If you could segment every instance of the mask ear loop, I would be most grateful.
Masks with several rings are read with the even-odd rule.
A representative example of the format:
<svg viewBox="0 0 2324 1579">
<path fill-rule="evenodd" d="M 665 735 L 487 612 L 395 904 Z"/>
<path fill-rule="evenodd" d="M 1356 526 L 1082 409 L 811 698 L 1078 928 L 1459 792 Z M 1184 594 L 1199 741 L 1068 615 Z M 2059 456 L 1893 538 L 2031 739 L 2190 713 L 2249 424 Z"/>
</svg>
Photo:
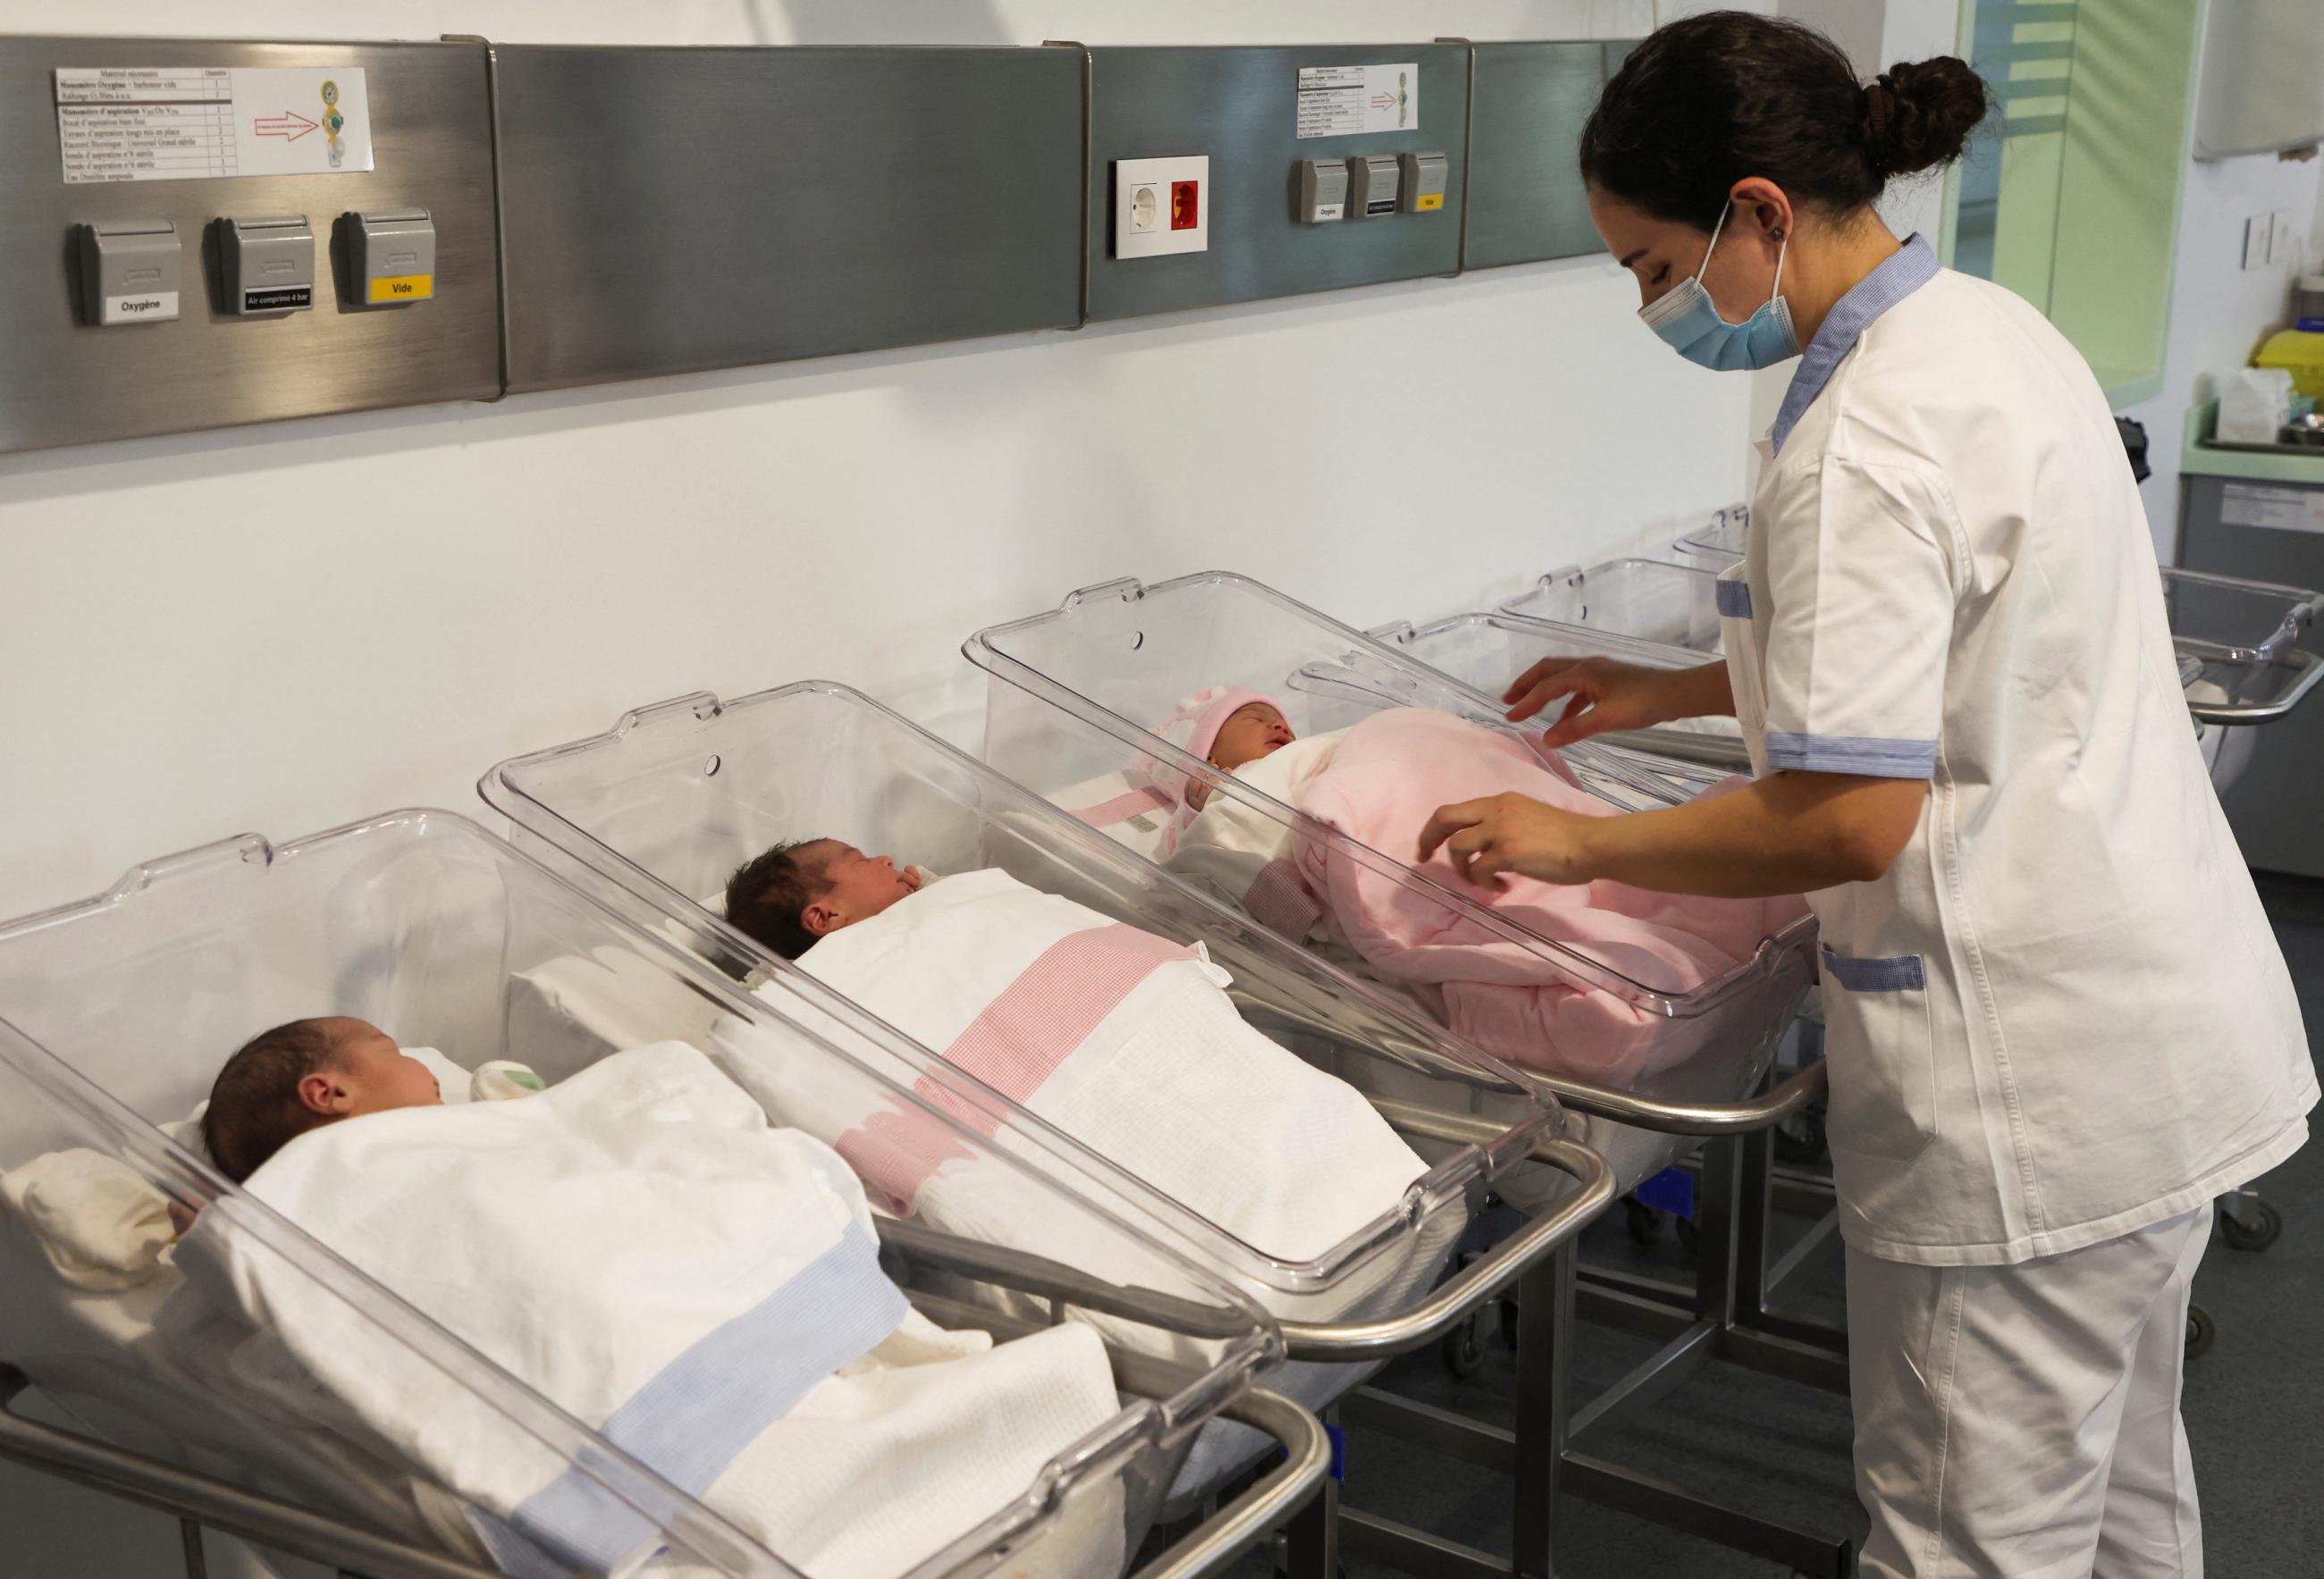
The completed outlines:
<svg viewBox="0 0 2324 1579">
<path fill-rule="evenodd" d="M 1703 264 L 1700 266 L 1693 279 L 1699 284 L 1707 268 L 1710 258 L 1714 251 L 1725 220 L 1733 206 L 1731 201 L 1724 207 L 1715 223 L 1707 248 Z"/>
</svg>

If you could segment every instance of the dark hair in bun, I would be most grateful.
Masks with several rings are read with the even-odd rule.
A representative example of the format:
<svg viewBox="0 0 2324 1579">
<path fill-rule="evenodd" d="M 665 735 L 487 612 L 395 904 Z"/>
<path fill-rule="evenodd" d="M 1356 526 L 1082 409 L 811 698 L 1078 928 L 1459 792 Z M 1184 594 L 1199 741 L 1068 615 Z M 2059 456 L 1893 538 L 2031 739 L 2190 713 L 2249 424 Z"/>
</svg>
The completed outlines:
<svg viewBox="0 0 2324 1579">
<path fill-rule="evenodd" d="M 1587 183 L 1661 218 L 1711 229 L 1736 181 L 1753 176 L 1773 180 L 1797 203 L 1838 216 L 1870 205 L 1890 179 L 1939 167 L 1959 157 L 1987 107 L 1987 87 L 1965 61 L 1949 56 L 1894 66 L 1868 86 L 1860 85 L 1848 56 L 1822 34 L 1801 23 L 1737 12 L 1712 12 L 1675 22 L 1656 31 L 1634 49 L 1604 90 L 1583 131 L 1578 151 Z"/>
</svg>

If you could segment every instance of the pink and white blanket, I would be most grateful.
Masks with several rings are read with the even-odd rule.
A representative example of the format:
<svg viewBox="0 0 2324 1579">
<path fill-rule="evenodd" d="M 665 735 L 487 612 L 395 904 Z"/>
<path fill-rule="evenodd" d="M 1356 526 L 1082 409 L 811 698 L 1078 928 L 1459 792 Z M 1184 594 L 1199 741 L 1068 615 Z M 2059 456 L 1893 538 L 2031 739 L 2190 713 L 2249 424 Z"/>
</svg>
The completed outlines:
<svg viewBox="0 0 2324 1579">
<path fill-rule="evenodd" d="M 1222 990 L 1231 978 L 1204 955 L 990 870 L 945 877 L 877 916 L 826 936 L 798 960 L 799 967 L 1109 1161 L 1267 1255 L 1304 1262 L 1324 1255 L 1394 1209 L 1425 1167 L 1353 1088 L 1305 1062 L 1243 1022 Z M 881 1137 L 842 1140 L 843 1154 L 863 1143 L 867 1156 Z"/>
<path fill-rule="evenodd" d="M 1406 877 L 1421 829 L 1438 806 L 1515 791 L 1586 816 L 1623 814 L 1591 794 L 1554 757 L 1545 759 L 1517 736 L 1431 709 L 1390 709 L 1338 733 L 1306 738 L 1243 768 L 1237 776 L 1251 787 L 1388 858 L 1387 874 L 1279 818 L 1219 794 L 1185 831 L 1170 868 L 1232 899 L 1279 932 L 1349 949 L 1379 976 L 1414 986 L 1454 1032 L 1511 1060 L 1601 1083 L 1629 1084 L 1695 1056 L 1715 1032 L 1715 1016 L 1677 1021 L 1640 1007 L 1545 950 L 1510 940 Z M 1660 894 L 1609 881 L 1567 887 L 1510 876 L 1496 886 L 1467 883 L 1442 851 L 1417 870 L 1531 935 L 1559 944 L 1660 994 L 1684 995 L 1748 960 L 1764 940 L 1807 913 L 1803 899 L 1727 900 Z"/>
</svg>

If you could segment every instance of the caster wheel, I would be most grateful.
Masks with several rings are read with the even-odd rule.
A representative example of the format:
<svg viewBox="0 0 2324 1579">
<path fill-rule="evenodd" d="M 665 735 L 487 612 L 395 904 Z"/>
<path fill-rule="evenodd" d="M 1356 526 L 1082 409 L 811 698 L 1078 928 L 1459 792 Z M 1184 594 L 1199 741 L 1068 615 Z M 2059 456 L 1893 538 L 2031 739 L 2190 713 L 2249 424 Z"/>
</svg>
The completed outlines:
<svg viewBox="0 0 2324 1579">
<path fill-rule="evenodd" d="M 1675 1220 L 1676 1233 L 1679 1244 L 1686 1254 L 1692 1256 L 1698 1253 L 1701 1240 L 1701 1231 L 1699 1226 L 1693 1219 L 1682 1217 Z"/>
<path fill-rule="evenodd" d="M 1480 1370 L 1485 1354 L 1479 1339 L 1476 1318 L 1471 1318 L 1447 1335 L 1442 1342 L 1440 1354 L 1447 1371 L 1457 1379 L 1468 1379 Z"/>
<path fill-rule="evenodd" d="M 2216 1324 L 2208 1311 L 2201 1307 L 2190 1305 L 2185 1352 L 2188 1358 L 2198 1357 L 2209 1352 L 2215 1343 L 2217 1333 Z"/>
<path fill-rule="evenodd" d="M 1644 1205 L 1633 1198 L 1626 1198 L 1625 1203 L 1628 1231 L 1634 1242 L 1641 1245 L 1652 1245 L 1661 1238 L 1664 1216 L 1656 1209 Z"/>
<path fill-rule="evenodd" d="M 2251 1252 L 2264 1251 L 2280 1238 L 2282 1225 L 2281 1213 L 2267 1201 L 2255 1199 L 2245 1202 L 2243 1207 L 2253 1215 L 2248 1222 L 2223 1213 L 2218 1219 L 2222 1240 L 2231 1249 Z"/>
<path fill-rule="evenodd" d="M 1830 1159 L 1830 1150 L 1824 1120 L 1821 1115 L 1811 1111 L 1798 1114 L 1776 1127 L 1774 1136 L 1774 1150 L 1776 1160 L 1787 1165 L 1807 1167 L 1818 1165 Z"/>
</svg>

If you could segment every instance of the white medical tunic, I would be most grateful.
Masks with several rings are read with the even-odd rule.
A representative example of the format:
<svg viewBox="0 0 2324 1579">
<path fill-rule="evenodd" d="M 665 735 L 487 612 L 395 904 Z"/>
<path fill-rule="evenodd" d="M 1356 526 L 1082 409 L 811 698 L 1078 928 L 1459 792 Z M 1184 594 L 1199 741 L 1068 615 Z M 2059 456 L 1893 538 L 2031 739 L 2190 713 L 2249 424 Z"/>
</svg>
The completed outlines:
<svg viewBox="0 0 2324 1579">
<path fill-rule="evenodd" d="M 1831 1143 L 1844 1238 L 1868 1254 L 1924 1265 L 2011 1263 L 2098 1243 L 2183 1213 L 2280 1161 L 2300 1145 L 2319 1089 L 2291 979 L 2200 756 L 2177 672 L 2147 521 L 2104 396 L 2083 360 L 2038 312 L 2003 288 L 1947 271 L 1917 236 L 1836 306 L 1805 354 L 1769 440 L 1745 560 L 1720 578 L 1720 602 L 1738 714 L 1757 774 L 1798 769 L 1926 779 L 1931 788 L 1910 842 L 1884 877 L 1811 895 L 1821 923 Z"/>
</svg>

